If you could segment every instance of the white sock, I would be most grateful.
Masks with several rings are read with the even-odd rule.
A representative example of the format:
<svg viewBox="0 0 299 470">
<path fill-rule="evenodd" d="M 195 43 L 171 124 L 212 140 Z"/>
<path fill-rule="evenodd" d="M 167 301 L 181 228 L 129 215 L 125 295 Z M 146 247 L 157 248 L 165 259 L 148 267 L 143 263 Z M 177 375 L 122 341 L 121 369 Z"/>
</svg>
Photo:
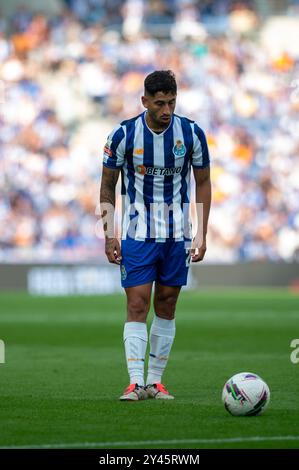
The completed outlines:
<svg viewBox="0 0 299 470">
<path fill-rule="evenodd" d="M 148 371 L 146 384 L 161 383 L 162 376 L 166 366 L 175 335 L 175 319 L 171 320 L 166 320 L 155 315 L 153 321 L 150 332 L 150 353 Z"/>
<path fill-rule="evenodd" d="M 148 338 L 147 329 L 146 323 L 136 322 L 126 322 L 124 327 L 124 331 L 123 336 L 124 341 L 126 358 L 128 371 L 130 379 L 130 384 L 135 383 L 139 385 L 144 386 L 144 362 Z"/>
</svg>

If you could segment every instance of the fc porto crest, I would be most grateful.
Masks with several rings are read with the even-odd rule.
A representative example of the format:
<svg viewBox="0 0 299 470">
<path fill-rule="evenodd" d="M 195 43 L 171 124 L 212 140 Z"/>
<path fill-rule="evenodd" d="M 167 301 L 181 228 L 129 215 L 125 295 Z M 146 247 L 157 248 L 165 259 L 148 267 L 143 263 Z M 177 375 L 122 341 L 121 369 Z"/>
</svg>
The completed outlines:
<svg viewBox="0 0 299 470">
<path fill-rule="evenodd" d="M 177 140 L 176 143 L 173 148 L 173 152 L 175 156 L 181 157 L 185 155 L 186 153 L 186 148 L 184 144 L 181 140 Z"/>
</svg>

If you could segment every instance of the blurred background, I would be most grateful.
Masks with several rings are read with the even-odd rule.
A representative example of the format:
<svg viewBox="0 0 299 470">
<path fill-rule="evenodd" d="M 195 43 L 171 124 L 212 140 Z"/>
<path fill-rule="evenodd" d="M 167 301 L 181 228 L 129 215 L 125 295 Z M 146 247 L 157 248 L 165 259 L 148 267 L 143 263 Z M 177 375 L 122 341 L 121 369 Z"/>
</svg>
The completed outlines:
<svg viewBox="0 0 299 470">
<path fill-rule="evenodd" d="M 23 289 L 35 294 L 80 294 L 113 292 L 120 289 L 118 269 L 106 262 L 103 241 L 96 236 L 97 215 L 95 210 L 98 202 L 102 163 L 102 149 L 113 126 L 122 120 L 140 113 L 144 76 L 156 69 L 173 69 L 179 85 L 177 113 L 195 119 L 207 134 L 212 163 L 213 204 L 211 212 L 207 254 L 204 262 L 192 267 L 189 287 L 221 285 L 288 286 L 297 291 L 299 286 L 299 0 L 228 1 L 150 0 L 50 0 L 6 1 L 0 0 L 0 289 Z"/>
</svg>

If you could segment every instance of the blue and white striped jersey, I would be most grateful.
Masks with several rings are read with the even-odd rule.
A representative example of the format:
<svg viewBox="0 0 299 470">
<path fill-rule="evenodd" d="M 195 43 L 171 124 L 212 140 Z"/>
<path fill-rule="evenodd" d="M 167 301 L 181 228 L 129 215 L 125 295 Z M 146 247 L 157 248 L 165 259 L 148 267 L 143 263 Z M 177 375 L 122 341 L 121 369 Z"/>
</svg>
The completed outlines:
<svg viewBox="0 0 299 470">
<path fill-rule="evenodd" d="M 196 168 L 206 168 L 210 162 L 207 144 L 204 132 L 194 121 L 174 114 L 168 128 L 159 134 L 152 131 L 148 126 L 145 119 L 146 111 L 136 117 L 124 121 L 111 132 L 105 145 L 103 164 L 109 168 L 121 168 L 122 180 L 123 210 L 122 239 L 128 235 L 137 240 L 146 240 L 163 241 L 167 238 L 182 240 L 186 239 L 185 224 L 186 211 L 190 200 L 190 179 L 191 165 Z"/>
</svg>

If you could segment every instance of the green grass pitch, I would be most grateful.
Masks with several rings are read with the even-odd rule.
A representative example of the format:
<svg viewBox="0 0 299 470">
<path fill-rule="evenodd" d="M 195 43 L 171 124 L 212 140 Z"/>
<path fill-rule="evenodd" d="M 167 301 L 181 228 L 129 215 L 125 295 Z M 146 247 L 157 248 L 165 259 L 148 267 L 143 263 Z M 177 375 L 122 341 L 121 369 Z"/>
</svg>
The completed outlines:
<svg viewBox="0 0 299 470">
<path fill-rule="evenodd" d="M 128 382 L 122 338 L 125 315 L 125 295 L 84 297 L 54 298 L 31 297 L 24 294 L 0 294 L 0 337 L 5 343 L 6 363 L 0 365 L 0 385 L 1 395 L 0 418 L 1 426 L 0 447 L 13 447 L 152 448 L 299 448 L 299 365 L 290 361 L 292 339 L 299 338 L 299 296 L 284 290 L 254 290 L 232 291 L 219 290 L 202 292 L 186 291 L 181 294 L 177 310 L 177 334 L 163 381 L 176 398 L 171 403 L 152 400 L 126 403 L 119 402 L 118 398 Z M 243 371 L 256 372 L 267 382 L 271 391 L 271 402 L 264 415 L 257 417 L 231 417 L 221 403 L 221 394 L 224 383 L 231 375 Z M 150 327 L 152 311 L 147 321 Z"/>
</svg>

